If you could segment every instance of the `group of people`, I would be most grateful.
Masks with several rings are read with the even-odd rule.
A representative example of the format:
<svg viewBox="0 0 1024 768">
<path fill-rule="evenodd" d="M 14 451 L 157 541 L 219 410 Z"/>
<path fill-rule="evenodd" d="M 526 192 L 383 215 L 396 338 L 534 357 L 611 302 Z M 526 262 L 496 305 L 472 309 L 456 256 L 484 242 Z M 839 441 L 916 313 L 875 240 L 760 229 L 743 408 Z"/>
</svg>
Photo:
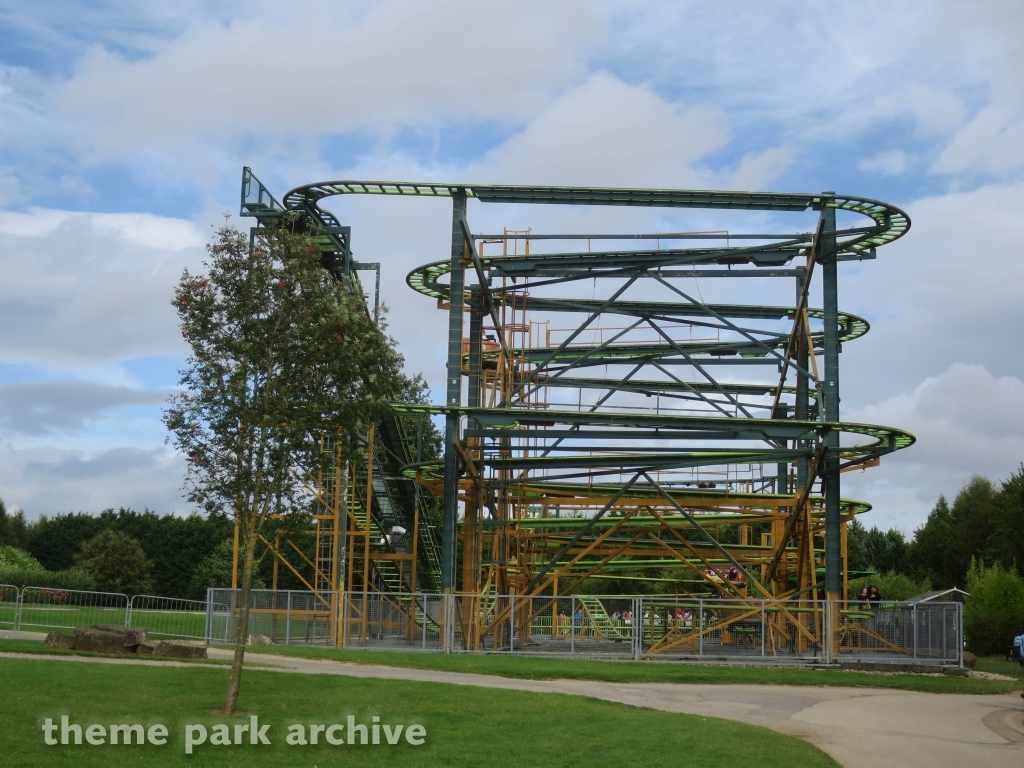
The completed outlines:
<svg viewBox="0 0 1024 768">
<path fill-rule="evenodd" d="M 746 580 L 742 571 L 734 565 L 730 567 L 710 568 L 705 569 L 705 576 L 714 581 L 727 581 L 739 587 L 746 587 Z"/>
<path fill-rule="evenodd" d="M 689 627 L 693 625 L 693 616 L 691 612 L 676 606 L 674 613 L 670 607 L 663 616 L 661 612 L 649 609 L 644 613 L 643 618 L 646 623 L 652 623 L 659 626 L 665 621 L 673 624 Z M 616 626 L 632 627 L 633 617 L 633 612 L 628 610 L 623 612 L 615 611 L 611 617 Z"/>
<path fill-rule="evenodd" d="M 874 608 L 878 608 L 883 598 L 882 597 L 880 591 L 876 585 L 869 585 L 860 590 L 857 600 L 859 604 L 859 608 L 863 610 L 868 610 Z"/>
</svg>

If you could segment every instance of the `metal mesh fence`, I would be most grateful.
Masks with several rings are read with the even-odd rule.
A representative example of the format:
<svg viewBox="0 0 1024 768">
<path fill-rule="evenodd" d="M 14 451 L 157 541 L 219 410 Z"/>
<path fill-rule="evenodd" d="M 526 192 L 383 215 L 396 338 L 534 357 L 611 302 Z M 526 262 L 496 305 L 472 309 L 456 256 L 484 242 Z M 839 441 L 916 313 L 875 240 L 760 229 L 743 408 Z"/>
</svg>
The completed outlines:
<svg viewBox="0 0 1024 768">
<path fill-rule="evenodd" d="M 645 659 L 782 660 L 866 659 L 874 661 L 963 663 L 962 605 L 955 603 L 909 603 L 743 600 L 616 596 L 497 596 L 253 590 L 246 636 L 264 635 L 271 643 L 329 645 L 362 648 Z M 96 624 L 142 627 L 154 637 L 180 637 L 232 643 L 240 612 L 240 590 L 210 589 L 207 602 L 139 595 L 130 599 L 123 594 L 0 585 L 0 629 L 69 629 Z"/>
<path fill-rule="evenodd" d="M 96 624 L 126 626 L 129 600 L 125 594 L 55 589 L 27 586 L 21 590 L 18 629 L 34 628 L 47 629 L 68 629 Z"/>
<path fill-rule="evenodd" d="M 230 641 L 229 628 L 230 610 L 228 606 L 210 604 L 206 602 L 145 595 L 135 595 L 130 599 L 127 626 L 146 629 L 152 638 L 180 638 L 205 639 L 209 642 L 226 642 Z"/>
<path fill-rule="evenodd" d="M 415 594 L 394 594 L 350 592 L 345 594 L 342 623 L 343 629 L 343 646 L 353 648 L 386 648 L 412 650 L 437 651 L 444 649 L 445 628 L 453 625 L 449 607 L 441 595 Z"/>
<path fill-rule="evenodd" d="M 252 590 L 248 624 L 246 635 L 251 638 L 262 636 L 277 644 L 331 645 L 335 643 L 339 612 L 339 592 L 313 592 L 302 590 Z M 228 643 L 234 640 L 240 613 L 241 589 L 209 589 L 207 604 L 207 622 L 211 629 L 212 642 L 218 642 L 222 636 Z M 214 610 L 223 605 L 224 610 Z"/>
<path fill-rule="evenodd" d="M 936 660 L 948 662 L 959 662 L 962 651 L 962 606 L 957 603 L 903 603 L 850 601 L 839 604 L 840 615 L 838 652 L 841 657 L 874 660 Z"/>
<path fill-rule="evenodd" d="M 14 585 L 0 584 L 0 628 L 10 629 L 12 630 L 17 627 L 17 615 L 20 602 L 19 597 L 20 597 L 18 588 Z"/>
<path fill-rule="evenodd" d="M 766 659 L 782 660 L 822 659 L 825 652 L 822 629 L 826 624 L 826 604 L 820 601 L 712 600 L 669 598 L 643 598 L 640 617 L 639 642 L 642 656 L 663 658 Z"/>
</svg>

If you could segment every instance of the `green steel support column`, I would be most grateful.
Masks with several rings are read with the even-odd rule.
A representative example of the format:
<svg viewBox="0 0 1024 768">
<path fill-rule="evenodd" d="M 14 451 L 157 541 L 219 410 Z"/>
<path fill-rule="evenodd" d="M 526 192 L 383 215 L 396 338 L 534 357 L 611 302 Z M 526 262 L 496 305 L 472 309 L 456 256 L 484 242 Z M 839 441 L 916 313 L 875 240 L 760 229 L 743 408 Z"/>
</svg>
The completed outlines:
<svg viewBox="0 0 1024 768">
<path fill-rule="evenodd" d="M 470 311 L 469 342 L 468 406 L 473 408 L 481 406 L 481 389 L 482 347 L 484 312 L 483 308 L 484 304 L 480 289 L 473 289 Z"/>
<path fill-rule="evenodd" d="M 453 209 L 450 284 L 451 288 L 449 312 L 446 405 L 450 408 L 458 408 L 461 404 L 461 377 L 465 268 L 463 262 L 465 242 L 461 224 L 466 214 L 466 198 L 464 190 L 460 189 L 452 194 Z M 458 439 L 459 413 L 450 411 L 446 414 L 445 435 L 443 512 L 442 527 L 442 592 L 451 592 L 454 587 L 456 526 L 458 510 L 458 458 L 455 445 Z"/>
<path fill-rule="evenodd" d="M 798 368 L 796 375 L 795 419 L 803 421 L 808 420 L 808 378 L 806 372 L 809 368 L 809 342 L 806 335 L 802 324 L 797 333 L 796 361 Z M 797 461 L 796 488 L 794 492 L 799 493 L 805 486 L 808 480 L 808 461 L 805 457 Z M 798 273 L 796 277 L 796 306 L 800 302 L 806 274 L 805 268 L 798 268 Z M 803 450 L 808 449 L 808 440 L 798 441 L 798 447 Z"/>
<path fill-rule="evenodd" d="M 777 464 L 777 475 L 775 487 L 775 492 L 779 494 L 789 493 L 788 484 L 789 464 L 785 462 L 781 462 Z M 779 407 L 777 413 L 776 418 L 783 419 L 789 418 L 788 404 L 784 403 L 779 403 Z M 781 446 L 786 447 L 787 443 L 784 441 Z"/>
<path fill-rule="evenodd" d="M 824 329 L 824 422 L 839 423 L 839 340 L 836 235 L 836 211 L 834 207 L 823 207 L 821 215 L 823 219 L 821 257 L 823 288 Z M 826 434 L 825 441 L 828 448 L 822 473 L 825 501 L 825 526 L 826 594 L 831 599 L 839 599 L 842 581 L 840 488 L 839 459 L 839 432 L 834 430 Z M 823 193 L 823 197 L 830 197 L 833 193 Z"/>
</svg>

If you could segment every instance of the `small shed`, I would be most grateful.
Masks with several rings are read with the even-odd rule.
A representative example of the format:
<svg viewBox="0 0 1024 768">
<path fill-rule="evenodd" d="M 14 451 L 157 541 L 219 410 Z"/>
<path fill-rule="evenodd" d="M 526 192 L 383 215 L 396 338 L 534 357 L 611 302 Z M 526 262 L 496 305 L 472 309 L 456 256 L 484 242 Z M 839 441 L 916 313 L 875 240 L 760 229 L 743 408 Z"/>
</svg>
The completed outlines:
<svg viewBox="0 0 1024 768">
<path fill-rule="evenodd" d="M 911 598 L 905 602 L 914 603 L 939 602 L 955 602 L 964 603 L 970 594 L 958 588 L 952 588 L 930 591 Z"/>
</svg>

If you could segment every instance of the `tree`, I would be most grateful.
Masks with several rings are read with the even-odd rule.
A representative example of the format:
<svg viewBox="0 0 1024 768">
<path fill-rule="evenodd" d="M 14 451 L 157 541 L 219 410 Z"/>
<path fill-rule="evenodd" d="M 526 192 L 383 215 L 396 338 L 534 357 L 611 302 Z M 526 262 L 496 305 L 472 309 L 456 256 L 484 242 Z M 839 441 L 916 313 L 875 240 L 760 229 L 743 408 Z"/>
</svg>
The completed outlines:
<svg viewBox="0 0 1024 768">
<path fill-rule="evenodd" d="M 16 511 L 13 515 L 9 514 L 3 500 L 0 498 L 0 544 L 25 549 L 27 544 L 28 538 L 27 526 L 24 514 L 21 510 Z"/>
<path fill-rule="evenodd" d="M 894 528 L 884 532 L 874 527 L 867 532 L 865 546 L 867 559 L 871 567 L 879 573 L 902 572 L 907 545 L 902 532 Z"/>
<path fill-rule="evenodd" d="M 42 515 L 28 530 L 28 550 L 49 570 L 63 570 L 72 566 L 74 555 L 85 542 L 107 529 L 117 530 L 136 539 L 152 563 L 153 594 L 171 597 L 187 598 L 193 573 L 200 562 L 216 548 L 219 543 L 232 537 L 233 522 L 224 514 L 176 516 L 159 514 L 147 509 L 141 512 L 125 508 L 104 510 L 98 515 L 79 513 L 62 513 L 48 518 Z"/>
<path fill-rule="evenodd" d="M 865 571 L 870 569 L 871 565 L 868 559 L 866 542 L 867 534 L 866 527 L 855 517 L 848 525 L 847 540 L 847 568 L 851 571 Z"/>
<path fill-rule="evenodd" d="M 183 272 L 173 300 L 190 353 L 179 380 L 185 391 L 174 397 L 163 418 L 177 448 L 188 459 L 185 486 L 189 500 L 212 512 L 231 511 L 240 530 L 241 596 L 231 676 L 225 697 L 224 714 L 235 712 L 245 646 L 256 546 L 271 513 L 306 515 L 313 502 L 300 479 L 303 471 L 312 471 L 320 459 L 317 439 L 325 430 L 340 435 L 343 455 L 354 456 L 359 435 L 388 412 L 390 402 L 423 391 L 422 382 L 401 375 L 402 359 L 391 340 L 367 316 L 364 297 L 322 268 L 319 248 L 312 238 L 290 231 L 295 221 L 282 220 L 281 226 L 260 231 L 251 249 L 248 238 L 229 226 L 221 229 L 208 249 L 205 276 Z"/>
<path fill-rule="evenodd" d="M 152 565 L 138 541 L 118 531 L 107 529 L 83 544 L 79 552 L 75 557 L 75 563 L 95 578 L 99 591 L 123 593 L 130 595 L 148 593 L 152 591 L 152 582 L 150 576 Z"/>
<path fill-rule="evenodd" d="M 1024 568 L 1024 465 L 1021 465 L 1015 473 L 1002 484 L 995 501 L 996 513 L 994 521 L 997 528 L 997 534 L 992 553 L 1007 569 L 1017 564 Z"/>
<path fill-rule="evenodd" d="M 917 529 L 908 556 L 911 570 L 916 577 L 929 579 L 936 588 L 946 588 L 958 585 L 955 574 L 956 566 L 954 560 L 955 530 L 952 512 L 945 497 L 940 496 L 924 525 Z"/>
<path fill-rule="evenodd" d="M 869 531 L 855 518 L 849 525 L 847 549 L 848 566 L 851 571 L 861 571 L 872 570 L 879 574 L 894 574 L 906 572 L 908 544 L 902 532 L 894 527 L 885 532 L 874 526 Z"/>
<path fill-rule="evenodd" d="M 207 556 L 198 564 L 193 573 L 189 588 L 189 595 L 190 599 L 206 601 L 208 588 L 230 588 L 232 579 L 233 551 L 233 539 L 225 539 Z M 254 574 L 252 589 L 266 589 L 265 581 L 259 576 Z"/>
<path fill-rule="evenodd" d="M 1024 621 L 1024 582 L 1013 568 L 1005 570 L 997 562 L 988 568 L 980 561 L 972 557 L 966 577 L 967 589 L 969 596 L 964 607 L 964 629 L 968 647 L 980 656 L 1003 652 L 1010 645 L 1017 629 Z"/>
</svg>

